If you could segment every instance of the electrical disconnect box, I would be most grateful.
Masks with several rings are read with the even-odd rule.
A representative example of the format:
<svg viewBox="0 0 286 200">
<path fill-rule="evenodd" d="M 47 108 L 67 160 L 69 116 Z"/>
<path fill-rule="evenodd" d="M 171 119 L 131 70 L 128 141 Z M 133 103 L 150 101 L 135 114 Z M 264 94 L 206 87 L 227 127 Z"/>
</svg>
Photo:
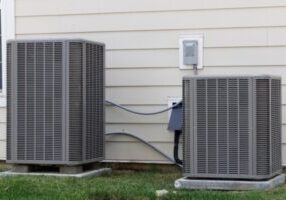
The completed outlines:
<svg viewBox="0 0 286 200">
<path fill-rule="evenodd" d="M 184 40 L 183 43 L 183 59 L 184 65 L 197 65 L 198 63 L 198 41 L 196 40 Z"/>
<path fill-rule="evenodd" d="M 184 35 L 180 37 L 179 42 L 179 68 L 182 69 L 202 69 L 203 67 L 203 36 L 201 35 Z"/>
</svg>

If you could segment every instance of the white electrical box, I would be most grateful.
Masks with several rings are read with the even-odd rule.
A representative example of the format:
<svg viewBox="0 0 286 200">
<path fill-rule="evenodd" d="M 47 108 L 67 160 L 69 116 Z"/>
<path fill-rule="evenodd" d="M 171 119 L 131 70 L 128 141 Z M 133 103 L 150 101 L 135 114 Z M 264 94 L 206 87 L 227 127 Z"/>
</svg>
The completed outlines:
<svg viewBox="0 0 286 200">
<path fill-rule="evenodd" d="M 203 67 L 203 36 L 201 35 L 182 35 L 179 40 L 179 57 L 180 55 L 179 61 L 179 65 L 180 69 L 194 69 L 195 67 L 198 69 L 202 69 Z"/>
</svg>

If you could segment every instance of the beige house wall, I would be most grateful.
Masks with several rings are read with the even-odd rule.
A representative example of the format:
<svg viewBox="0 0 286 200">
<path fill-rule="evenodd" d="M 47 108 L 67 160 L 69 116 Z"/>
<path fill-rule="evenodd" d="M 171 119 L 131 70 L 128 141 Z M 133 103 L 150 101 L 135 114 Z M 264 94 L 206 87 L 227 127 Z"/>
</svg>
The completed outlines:
<svg viewBox="0 0 286 200">
<path fill-rule="evenodd" d="M 283 80 L 283 162 L 286 166 L 286 1 L 282 0 L 215 0 L 80 0 L 16 0 L 16 38 L 21 39 L 50 38 L 82 38 L 106 43 L 106 98 L 132 109 L 143 111 L 151 111 L 167 108 L 168 97 L 181 97 L 181 76 L 194 74 L 191 70 L 182 70 L 178 69 L 179 61 L 179 35 L 194 34 L 202 34 L 204 38 L 204 69 L 198 74 L 266 74 L 281 75 Z M 171 156 L 173 149 L 173 133 L 167 131 L 168 113 L 154 116 L 138 116 L 107 106 L 106 111 L 107 132 L 123 131 L 132 133 L 150 142 Z M 166 162 L 164 158 L 135 140 L 127 137 L 116 137 L 107 137 L 106 154 L 106 159 L 110 160 L 133 161 Z M 5 108 L 0 108 L 0 158 L 5 158 Z"/>
</svg>

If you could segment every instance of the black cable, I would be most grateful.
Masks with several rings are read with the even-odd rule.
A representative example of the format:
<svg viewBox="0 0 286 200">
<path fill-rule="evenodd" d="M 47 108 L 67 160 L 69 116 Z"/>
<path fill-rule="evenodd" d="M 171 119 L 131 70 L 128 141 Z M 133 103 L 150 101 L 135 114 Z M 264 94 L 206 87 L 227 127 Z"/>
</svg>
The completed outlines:
<svg viewBox="0 0 286 200">
<path fill-rule="evenodd" d="M 182 165 L 183 163 L 183 162 L 180 158 L 179 160 L 179 155 L 177 154 L 179 154 L 178 150 L 179 146 L 179 141 L 181 133 L 181 131 L 177 130 L 175 130 L 174 137 L 174 153 L 173 151 L 174 155 L 174 159 L 177 164 Z"/>
</svg>

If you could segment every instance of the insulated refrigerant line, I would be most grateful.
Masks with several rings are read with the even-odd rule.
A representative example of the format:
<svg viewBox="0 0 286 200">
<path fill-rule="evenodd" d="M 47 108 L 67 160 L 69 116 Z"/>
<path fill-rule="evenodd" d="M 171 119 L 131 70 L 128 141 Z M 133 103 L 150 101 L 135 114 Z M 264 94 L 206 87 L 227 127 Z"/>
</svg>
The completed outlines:
<svg viewBox="0 0 286 200">
<path fill-rule="evenodd" d="M 112 102 L 108 100 L 106 100 L 106 103 L 114 106 L 126 111 L 134 114 L 143 115 L 153 115 L 160 114 L 166 112 L 179 105 L 182 101 L 178 102 L 170 107 L 169 107 L 165 109 L 153 112 L 141 112 L 132 110 L 125 107 L 119 104 Z"/>
<path fill-rule="evenodd" d="M 107 136 L 116 135 L 122 135 L 134 138 L 151 148 L 158 153 L 173 163 L 179 165 L 177 166 L 183 167 L 180 164 L 176 163 L 176 161 L 172 158 L 170 157 L 159 149 L 145 140 L 133 134 L 125 132 L 110 132 L 112 133 L 108 133 L 104 134 Z"/>
</svg>

